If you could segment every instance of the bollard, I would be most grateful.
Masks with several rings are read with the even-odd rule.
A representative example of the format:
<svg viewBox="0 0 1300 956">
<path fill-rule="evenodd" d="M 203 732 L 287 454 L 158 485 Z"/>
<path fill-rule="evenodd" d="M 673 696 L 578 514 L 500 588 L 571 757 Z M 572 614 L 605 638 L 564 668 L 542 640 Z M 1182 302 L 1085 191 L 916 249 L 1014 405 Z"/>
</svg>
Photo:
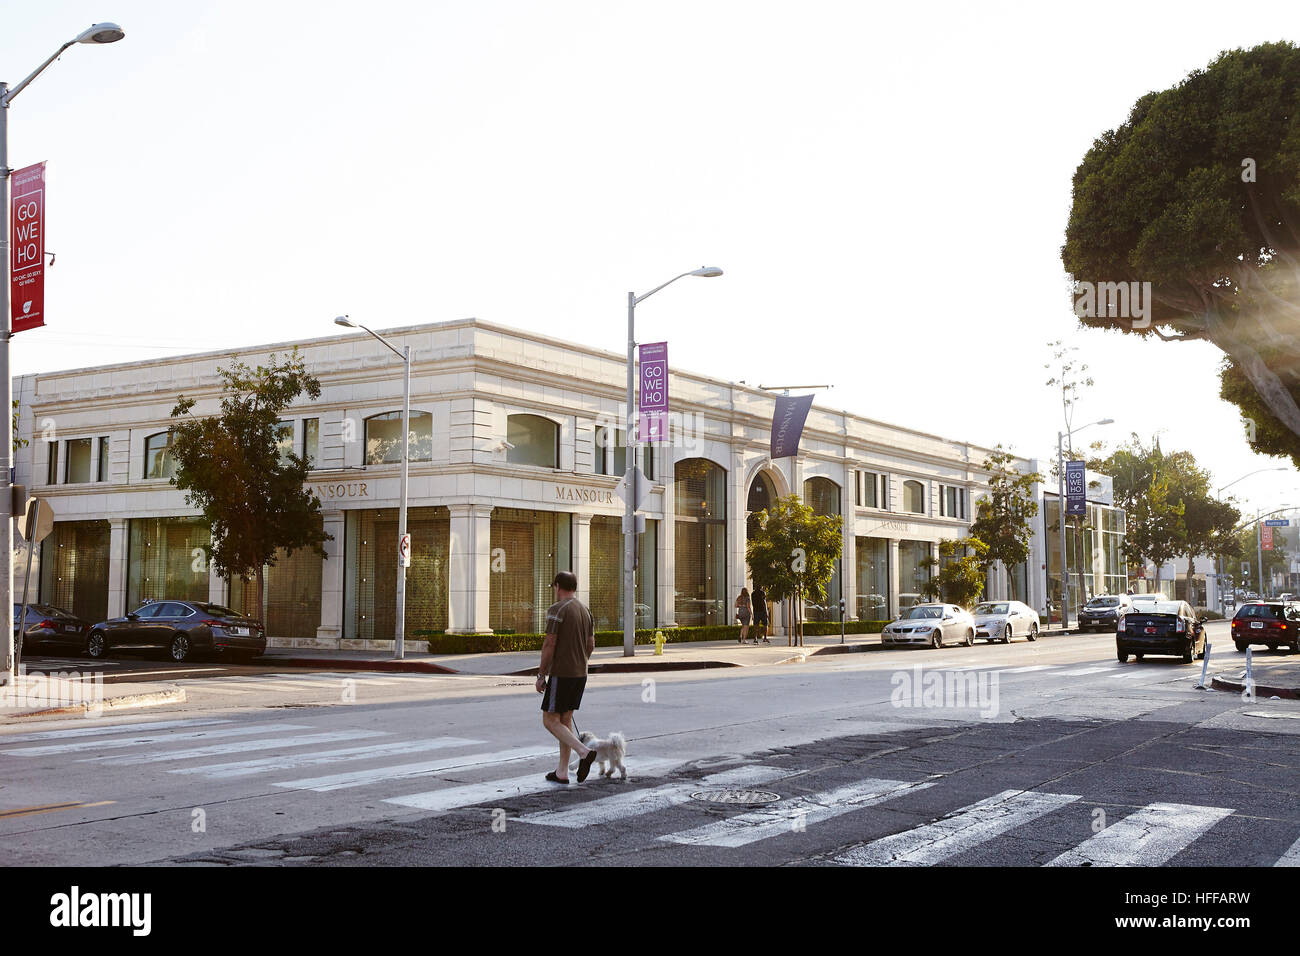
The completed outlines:
<svg viewBox="0 0 1300 956">
<path fill-rule="evenodd" d="M 1198 684 L 1194 685 L 1194 689 L 1206 690 L 1206 678 L 1212 646 L 1208 641 L 1204 648 L 1202 673 Z"/>
<path fill-rule="evenodd" d="M 845 635 L 845 611 L 846 609 L 844 597 L 839 600 L 839 612 L 841 627 L 841 645 L 844 645 Z"/>
<path fill-rule="evenodd" d="M 1255 697 L 1254 688 L 1252 664 L 1252 650 L 1249 645 L 1245 650 L 1246 658 L 1245 684 L 1242 696 L 1244 700 L 1248 700 L 1253 701 Z"/>
</svg>

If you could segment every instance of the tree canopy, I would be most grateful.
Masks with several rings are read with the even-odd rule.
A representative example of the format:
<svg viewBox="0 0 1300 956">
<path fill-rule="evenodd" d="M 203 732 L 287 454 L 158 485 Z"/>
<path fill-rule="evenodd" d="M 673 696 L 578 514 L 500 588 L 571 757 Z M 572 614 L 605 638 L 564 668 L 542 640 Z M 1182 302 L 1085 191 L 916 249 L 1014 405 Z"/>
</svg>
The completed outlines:
<svg viewBox="0 0 1300 956">
<path fill-rule="evenodd" d="M 760 514 L 760 524 L 749 537 L 746 546 L 746 557 L 754 585 L 763 588 L 772 600 L 792 599 L 800 643 L 802 639 L 801 601 L 809 595 L 823 600 L 842 548 L 841 520 L 835 516 L 819 516 L 795 494 L 776 500 L 770 508 Z"/>
<path fill-rule="evenodd" d="M 981 595 L 985 586 L 988 562 L 987 558 L 988 546 L 978 538 L 973 536 L 962 539 L 941 541 L 939 545 L 939 558 L 928 558 L 925 563 L 940 570 L 921 587 L 921 594 L 929 600 L 940 600 L 966 607 L 973 605 Z"/>
<path fill-rule="evenodd" d="M 1221 349 L 1230 360 L 1225 382 L 1248 383 L 1257 400 L 1248 412 L 1240 388 L 1224 389 L 1258 425 L 1261 452 L 1293 454 L 1279 435 L 1300 436 L 1300 229 L 1300 50 L 1287 41 L 1224 52 L 1204 70 L 1195 70 L 1176 86 L 1139 97 L 1124 124 L 1097 137 L 1073 177 L 1073 202 L 1062 250 L 1063 265 L 1077 283 L 1139 283 L 1151 283 L 1148 314 L 1111 308 L 1080 316 L 1081 324 L 1170 341 L 1207 340 Z"/>
<path fill-rule="evenodd" d="M 983 468 L 989 472 L 989 493 L 978 500 L 975 519 L 970 528 L 971 537 L 979 539 L 985 545 L 984 568 L 999 560 L 1008 570 L 1028 560 L 1033 532 L 1033 520 L 1040 509 L 1033 495 L 1033 485 L 1043 479 L 1038 473 L 1022 474 L 1011 465 L 1015 457 L 999 447 L 983 463 Z M 1015 594 L 1015 575 L 1009 575 L 1013 599 L 1022 600 L 1027 596 Z"/>
</svg>

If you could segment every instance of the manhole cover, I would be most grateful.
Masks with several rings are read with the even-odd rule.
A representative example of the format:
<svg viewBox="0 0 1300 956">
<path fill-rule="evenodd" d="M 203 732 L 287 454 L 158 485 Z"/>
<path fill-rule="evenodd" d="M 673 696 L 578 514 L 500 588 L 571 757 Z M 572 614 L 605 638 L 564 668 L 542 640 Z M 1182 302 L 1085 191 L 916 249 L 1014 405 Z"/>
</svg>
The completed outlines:
<svg viewBox="0 0 1300 956">
<path fill-rule="evenodd" d="M 768 791 L 756 790 L 727 789 L 697 791 L 691 794 L 692 799 L 707 802 L 725 804 L 749 805 L 771 803 L 782 799 L 779 794 Z"/>
</svg>

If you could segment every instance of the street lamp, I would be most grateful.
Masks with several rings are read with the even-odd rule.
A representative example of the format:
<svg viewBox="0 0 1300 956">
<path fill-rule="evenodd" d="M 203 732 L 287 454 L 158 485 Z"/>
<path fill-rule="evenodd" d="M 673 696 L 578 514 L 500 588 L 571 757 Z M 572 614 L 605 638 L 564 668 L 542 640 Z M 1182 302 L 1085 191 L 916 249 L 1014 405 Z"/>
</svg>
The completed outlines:
<svg viewBox="0 0 1300 956">
<path fill-rule="evenodd" d="M 365 326 L 354 322 L 345 315 L 334 318 L 334 322 L 340 326 L 362 329 L 400 357 L 404 363 L 404 384 L 402 426 L 402 445 L 400 491 L 397 592 L 396 599 L 396 621 L 394 651 L 394 660 L 401 660 L 404 656 L 404 638 L 406 583 L 406 566 L 402 546 L 406 541 L 408 500 L 410 380 L 411 376 L 410 347 L 406 346 L 400 351 L 384 338 Z"/>
<path fill-rule="evenodd" d="M 0 377 L 3 381 L 4 407 L 4 436 L 0 454 L 0 525 L 6 529 L 5 535 L 12 536 L 12 472 L 13 455 L 12 388 L 9 355 L 12 334 L 10 297 L 9 196 L 8 137 L 7 121 L 9 104 L 33 80 L 70 47 L 77 43 L 100 44 L 112 43 L 124 38 L 124 31 L 114 23 L 97 23 L 63 45 L 26 78 L 11 90 L 6 83 L 0 81 L 0 260 L 4 261 L 0 269 L 0 306 L 3 310 L 3 340 L 0 344 Z M 3 623 L 4 659 L 0 684 L 13 681 L 13 550 L 9 541 L 0 548 L 0 619 Z"/>
<path fill-rule="evenodd" d="M 1278 467 L 1262 468 L 1247 474 L 1221 487 L 1216 490 L 1216 499 L 1222 501 L 1221 495 L 1222 491 L 1243 480 L 1265 472 L 1288 471 L 1288 467 L 1280 466 Z M 1222 592 L 1222 557 L 1221 553 L 1216 556 L 1216 586 L 1221 614 L 1225 612 L 1225 605 Z"/>
<path fill-rule="evenodd" d="M 1065 438 L 1071 438 L 1074 431 L 1081 431 L 1093 425 L 1107 425 L 1113 423 L 1114 419 L 1106 418 L 1072 429 L 1067 426 L 1067 432 L 1058 432 L 1058 492 L 1059 536 L 1062 592 L 1061 601 L 1062 630 L 1068 629 L 1068 573 L 1066 551 L 1065 522 L 1065 467 L 1063 453 Z"/>
<path fill-rule="evenodd" d="M 723 271 L 716 267 L 703 267 L 683 273 L 638 297 L 634 292 L 628 292 L 628 336 L 626 385 L 625 470 L 624 569 L 624 657 L 634 656 L 635 633 L 635 578 L 634 565 L 636 550 L 635 516 L 637 504 L 636 474 L 637 444 L 633 427 L 635 423 L 634 406 L 635 308 L 638 304 L 679 279 L 687 276 L 712 277 L 722 276 Z"/>
</svg>

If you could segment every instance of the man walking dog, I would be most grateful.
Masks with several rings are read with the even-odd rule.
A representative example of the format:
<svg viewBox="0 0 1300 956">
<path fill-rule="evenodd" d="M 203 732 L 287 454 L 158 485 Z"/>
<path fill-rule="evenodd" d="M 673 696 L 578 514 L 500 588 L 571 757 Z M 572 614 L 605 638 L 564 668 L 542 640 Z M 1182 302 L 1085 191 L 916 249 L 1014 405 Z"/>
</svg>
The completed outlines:
<svg viewBox="0 0 1300 956">
<path fill-rule="evenodd" d="M 542 695 L 543 726 L 559 741 L 559 761 L 557 770 L 546 775 L 546 781 L 568 785 L 568 768 L 571 750 L 580 756 L 577 777 L 579 782 L 585 781 L 596 757 L 596 750 L 586 747 L 573 732 L 572 715 L 579 707 L 586 683 L 588 661 L 595 647 L 594 624 L 589 609 L 576 597 L 577 579 L 571 571 L 560 571 L 553 580 L 556 602 L 547 610 L 545 635 L 536 687 Z"/>
</svg>

